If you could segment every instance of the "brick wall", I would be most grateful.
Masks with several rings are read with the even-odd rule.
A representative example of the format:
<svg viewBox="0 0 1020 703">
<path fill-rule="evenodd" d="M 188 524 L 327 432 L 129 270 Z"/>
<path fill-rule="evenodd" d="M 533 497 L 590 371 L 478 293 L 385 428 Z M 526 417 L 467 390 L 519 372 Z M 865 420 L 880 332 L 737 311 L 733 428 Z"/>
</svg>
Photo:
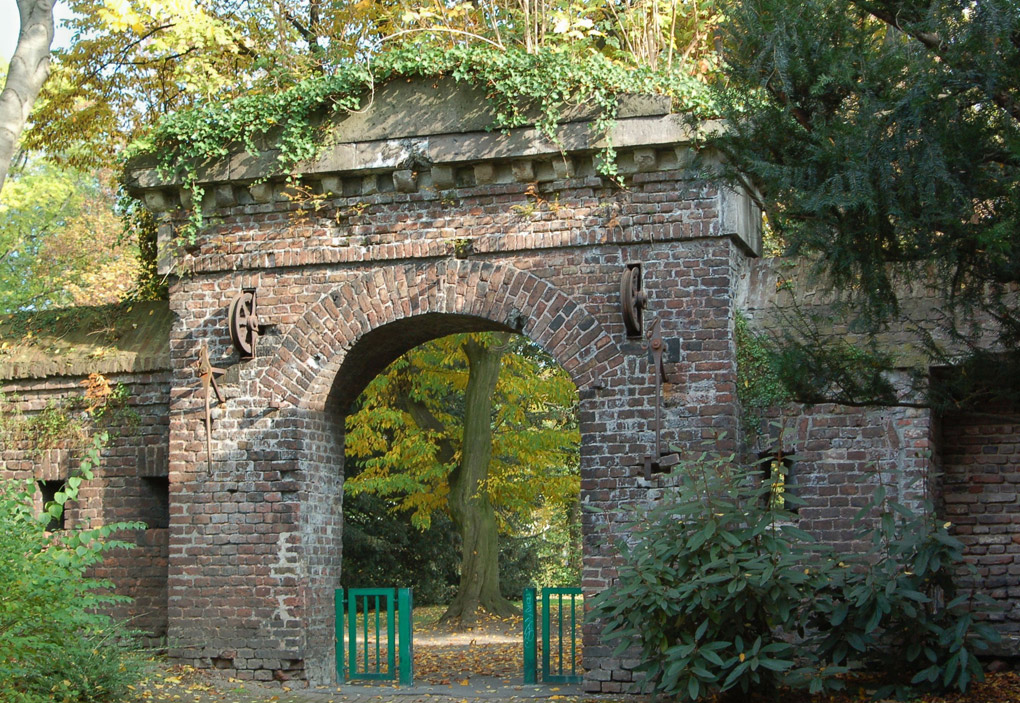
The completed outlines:
<svg viewBox="0 0 1020 703">
<path fill-rule="evenodd" d="M 164 644 L 167 627 L 166 592 L 168 522 L 166 500 L 169 376 L 164 373 L 110 374 L 110 384 L 122 384 L 128 389 L 120 424 L 105 428 L 112 436 L 102 453 L 102 462 L 95 479 L 82 485 L 78 501 L 66 512 L 67 525 L 99 525 L 123 521 L 145 521 L 149 529 L 123 533 L 116 537 L 135 545 L 132 549 L 109 553 L 103 563 L 92 571 L 92 576 L 113 581 L 115 592 L 132 597 L 134 602 L 113 607 L 111 615 L 130 620 L 130 626 L 145 633 L 144 643 L 152 647 Z M 12 441 L 0 439 L 0 477 L 26 481 L 65 480 L 80 461 L 80 453 L 64 440 L 41 450 L 33 440 Z M 0 391 L 4 394 L 7 413 L 36 414 L 49 406 L 82 396 L 82 379 L 75 376 L 38 379 L 17 379 L 1 382 Z M 42 511 L 42 495 L 36 491 L 37 508 Z"/>
<path fill-rule="evenodd" d="M 538 183 L 478 183 L 473 168 L 457 176 L 460 188 L 378 192 L 359 177 L 311 209 L 283 200 L 227 206 L 179 265 L 193 272 L 173 284 L 170 303 L 179 320 L 170 340 L 173 371 L 170 430 L 171 515 L 169 585 L 171 655 L 204 666 L 217 666 L 240 678 L 331 680 L 333 664 L 332 595 L 340 570 L 342 430 L 344 412 L 371 377 L 403 352 L 428 339 L 456 332 L 498 329 L 522 332 L 542 346 L 570 373 L 580 391 L 582 500 L 604 507 L 646 498 L 659 479 L 644 481 L 640 458 L 653 447 L 654 379 L 645 343 L 626 338 L 619 306 L 620 281 L 626 261 L 642 261 L 649 302 L 645 324 L 658 315 L 667 341 L 663 444 L 689 444 L 727 431 L 731 449 L 735 438 L 731 280 L 745 254 L 719 227 L 720 190 L 677 169 L 635 174 L 627 191 L 591 175 Z M 243 288 L 257 288 L 260 320 L 266 327 L 256 360 L 239 361 L 229 342 L 225 320 L 230 301 Z M 214 365 L 229 369 L 221 384 L 229 400 L 214 409 L 212 456 L 206 463 L 202 399 L 194 365 L 201 344 L 208 344 Z M 611 552 L 597 514 L 584 513 L 584 586 L 590 593 L 604 588 L 613 574 Z M 596 690 L 619 691 L 620 665 L 598 647 L 596 628 L 585 632 L 586 660 Z"/>
<path fill-rule="evenodd" d="M 934 467 L 932 453 L 935 447 L 930 410 L 918 408 L 892 407 L 851 407 L 829 404 L 807 406 L 793 404 L 773 413 L 762 423 L 762 434 L 752 442 L 751 461 L 764 454 L 780 453 L 791 458 L 792 490 L 807 503 L 797 509 L 798 526 L 841 551 L 850 552 L 858 548 L 853 536 L 861 526 L 854 516 L 871 498 L 874 489 L 880 484 L 885 486 L 889 498 L 916 509 L 921 509 L 926 498 L 932 498 L 934 489 L 929 483 Z"/>
<path fill-rule="evenodd" d="M 952 522 L 951 532 L 966 545 L 967 560 L 977 568 L 977 579 L 967 583 L 993 599 L 1002 610 L 991 617 L 1005 638 L 1000 650 L 1015 655 L 1020 649 L 1020 414 L 1016 408 L 989 407 L 980 412 L 946 414 L 941 421 L 941 456 L 943 472 L 943 507 L 947 520 Z"/>
</svg>

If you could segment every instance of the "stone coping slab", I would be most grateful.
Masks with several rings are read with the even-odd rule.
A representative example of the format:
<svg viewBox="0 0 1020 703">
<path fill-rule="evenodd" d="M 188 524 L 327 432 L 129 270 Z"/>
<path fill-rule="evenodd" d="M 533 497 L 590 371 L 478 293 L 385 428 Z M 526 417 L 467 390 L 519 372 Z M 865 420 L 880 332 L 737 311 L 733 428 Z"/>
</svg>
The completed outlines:
<svg viewBox="0 0 1020 703">
<path fill-rule="evenodd" d="M 592 132 L 592 122 L 598 114 L 589 106 L 574 106 L 563 111 L 556 143 L 532 125 L 501 132 L 495 130 L 495 116 L 481 88 L 445 79 L 392 80 L 365 98 L 366 108 L 331 119 L 327 144 L 318 158 L 298 164 L 290 170 L 293 174 L 318 175 L 331 173 L 376 172 L 427 167 L 437 163 L 454 165 L 481 161 L 543 157 L 596 150 L 607 146 L 606 138 Z M 669 97 L 652 95 L 622 95 L 619 99 L 618 120 L 608 140 L 619 149 L 691 143 L 697 135 L 681 114 L 671 114 Z M 202 165 L 198 181 L 203 184 L 253 181 L 269 176 L 281 176 L 278 150 L 265 146 L 255 155 L 238 148 L 229 157 Z M 141 159 L 127 169 L 126 186 L 136 193 L 178 185 L 177 180 L 162 178 L 149 160 Z M 705 122 L 697 132 L 707 132 L 721 128 L 718 122 Z"/>
<path fill-rule="evenodd" d="M 32 378 L 38 379 L 55 376 L 85 376 L 91 373 L 103 374 L 162 371 L 170 369 L 169 336 L 174 318 L 166 301 L 128 303 L 95 307 L 68 308 L 0 316 L 0 380 Z"/>
</svg>

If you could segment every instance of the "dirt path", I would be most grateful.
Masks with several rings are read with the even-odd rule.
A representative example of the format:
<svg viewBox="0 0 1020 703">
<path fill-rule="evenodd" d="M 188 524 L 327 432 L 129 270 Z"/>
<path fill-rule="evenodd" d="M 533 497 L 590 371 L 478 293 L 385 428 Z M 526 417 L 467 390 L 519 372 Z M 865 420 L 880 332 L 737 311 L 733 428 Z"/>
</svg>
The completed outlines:
<svg viewBox="0 0 1020 703">
<path fill-rule="evenodd" d="M 457 683 L 447 686 L 418 684 L 410 688 L 398 688 L 391 685 L 351 685 L 305 689 L 294 689 L 285 685 L 268 685 L 225 678 L 209 671 L 197 671 L 188 667 L 170 667 L 156 662 L 145 681 L 134 687 L 132 695 L 123 703 L 547 703 L 648 703 L 651 699 L 643 696 L 582 694 L 576 687 L 503 685 L 497 680 L 476 678 L 468 685 Z M 967 694 L 931 695 L 918 699 L 918 703 L 1018 703 L 1020 699 L 1020 675 L 1014 672 L 989 674 L 985 683 L 975 685 Z M 787 703 L 860 703 L 871 699 L 863 691 L 848 694 L 813 698 L 804 694 L 790 693 L 780 699 Z"/>
<path fill-rule="evenodd" d="M 415 678 L 419 681 L 437 685 L 457 683 L 476 677 L 494 678 L 504 685 L 521 683 L 523 674 L 522 634 L 523 630 L 522 618 L 518 616 L 505 618 L 487 615 L 480 618 L 476 626 L 466 630 L 458 630 L 439 624 L 440 608 L 425 608 L 420 615 L 416 614 L 414 637 Z"/>
<path fill-rule="evenodd" d="M 154 662 L 146 679 L 132 688 L 132 695 L 123 703 L 544 703 L 549 700 L 558 703 L 641 703 L 642 699 L 629 696 L 612 698 L 583 695 L 578 687 L 506 685 L 497 679 L 476 676 L 446 685 L 436 685 L 418 681 L 411 687 L 398 687 L 390 683 L 345 684 L 340 686 L 301 688 L 284 684 L 243 681 L 225 677 L 212 670 L 199 671 L 189 667 L 170 667 L 160 662 Z"/>
<path fill-rule="evenodd" d="M 299 690 L 289 682 L 265 684 L 225 677 L 214 672 L 153 662 L 149 677 L 134 690 L 133 702 L 174 703 L 326 703 L 332 700 L 348 703 L 383 703 L 387 701 L 427 701 L 459 703 L 470 701 L 549 699 L 566 702 L 580 700 L 580 688 L 576 686 L 523 686 L 522 617 L 483 616 L 473 628 L 460 630 L 438 623 L 443 610 L 440 606 L 415 608 L 414 638 L 415 684 L 414 688 L 397 688 L 391 683 L 363 683 Z"/>
<path fill-rule="evenodd" d="M 391 685 L 351 685 L 305 689 L 294 689 L 285 685 L 269 685 L 226 678 L 209 671 L 197 671 L 188 667 L 170 667 L 156 662 L 145 681 L 134 687 L 132 695 L 123 703 L 547 703 L 648 703 L 651 699 L 642 696 L 582 694 L 576 687 L 503 685 L 497 680 L 475 677 L 468 686 L 457 683 L 447 686 L 420 684 L 410 688 L 398 688 Z M 1018 703 L 1020 699 L 1020 676 L 1015 672 L 989 674 L 985 683 L 975 685 L 967 694 L 931 695 L 918 699 L 918 703 Z M 871 699 L 863 691 L 847 694 L 814 698 L 800 693 L 785 694 L 781 699 L 786 703 L 860 703 Z"/>
</svg>

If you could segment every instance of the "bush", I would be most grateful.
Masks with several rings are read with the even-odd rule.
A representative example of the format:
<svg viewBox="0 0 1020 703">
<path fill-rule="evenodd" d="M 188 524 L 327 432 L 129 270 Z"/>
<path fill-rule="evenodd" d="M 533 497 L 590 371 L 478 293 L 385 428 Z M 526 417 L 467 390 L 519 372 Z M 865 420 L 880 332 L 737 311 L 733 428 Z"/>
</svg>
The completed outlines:
<svg viewBox="0 0 1020 703">
<path fill-rule="evenodd" d="M 74 499 L 82 482 L 90 479 L 104 436 L 97 436 L 79 473 L 73 477 L 40 517 L 33 512 L 33 484 L 8 481 L 0 486 L 0 700 L 12 703 L 77 702 L 88 703 L 121 700 L 137 670 L 125 630 L 99 611 L 102 606 L 127 600 L 123 597 L 102 593 L 110 584 L 84 577 L 88 568 L 100 562 L 107 550 L 127 545 L 108 539 L 114 531 L 137 526 L 123 523 L 92 529 L 79 529 L 50 533 L 45 530 L 51 518 L 59 517 L 66 501 Z"/>
<path fill-rule="evenodd" d="M 784 506 L 801 501 L 787 493 L 782 501 L 772 499 L 781 486 L 760 483 L 760 471 L 738 468 L 729 460 L 705 456 L 693 464 L 680 465 L 673 475 L 674 484 L 651 508 L 637 507 L 625 522 L 627 538 L 620 546 L 622 558 L 617 581 L 595 599 L 592 616 L 604 620 L 603 637 L 617 643 L 616 657 L 638 644 L 645 687 L 674 698 L 692 700 L 719 692 L 734 700 L 773 694 L 780 685 L 817 692 L 841 688 L 846 673 L 867 664 L 885 673 L 889 684 L 879 692 L 906 694 L 913 687 L 964 689 L 981 671 L 973 653 L 996 635 L 976 617 L 980 604 L 955 592 L 952 577 L 962 565 L 962 546 L 929 516 L 919 516 L 888 500 L 881 488 L 857 518 L 868 527 L 858 535 L 873 547 L 864 553 L 837 558 L 796 526 Z"/>
<path fill-rule="evenodd" d="M 879 514 L 874 526 L 857 535 L 869 548 L 830 576 L 833 585 L 815 600 L 814 617 L 817 658 L 840 665 L 858 659 L 871 670 L 882 673 L 886 679 L 876 692 L 876 697 L 909 697 L 916 689 L 965 691 L 971 681 L 983 679 L 980 663 L 975 654 L 987 650 L 988 644 L 998 640 L 998 634 L 982 617 L 990 607 L 989 600 L 972 592 L 961 592 L 955 581 L 964 565 L 963 544 L 948 534 L 949 523 L 936 518 L 932 505 L 927 504 L 919 515 L 894 501 L 887 500 L 885 488 L 879 485 L 871 502 L 858 512 L 857 521 L 876 509 Z"/>
<path fill-rule="evenodd" d="M 806 597 L 819 586 L 820 573 L 804 566 L 819 561 L 798 529 L 781 522 L 787 516 L 768 499 L 769 487 L 758 487 L 747 472 L 737 471 L 726 461 L 704 457 L 696 466 L 683 466 L 673 474 L 677 484 L 647 512 L 639 507 L 626 526 L 633 542 L 621 545 L 623 559 L 616 584 L 595 598 L 593 616 L 605 619 L 604 638 L 618 642 L 618 655 L 639 641 L 646 683 L 665 695 L 693 699 L 717 691 L 775 690 L 781 674 L 794 668 L 797 646 L 778 635 L 806 630 Z"/>
</svg>

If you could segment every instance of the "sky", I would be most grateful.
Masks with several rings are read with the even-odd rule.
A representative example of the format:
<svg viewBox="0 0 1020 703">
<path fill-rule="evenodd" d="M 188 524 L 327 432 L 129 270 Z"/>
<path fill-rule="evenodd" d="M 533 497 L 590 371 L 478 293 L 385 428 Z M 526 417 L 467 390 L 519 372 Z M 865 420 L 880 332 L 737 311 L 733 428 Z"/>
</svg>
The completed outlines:
<svg viewBox="0 0 1020 703">
<path fill-rule="evenodd" d="M 0 0 L 0 58 L 5 64 L 9 61 L 15 50 L 20 29 L 20 19 L 16 0 Z M 63 18 L 69 17 L 69 10 L 65 4 L 57 2 L 55 12 L 57 26 L 55 33 L 54 46 L 66 46 L 69 38 L 69 33 L 59 27 Z"/>
</svg>

